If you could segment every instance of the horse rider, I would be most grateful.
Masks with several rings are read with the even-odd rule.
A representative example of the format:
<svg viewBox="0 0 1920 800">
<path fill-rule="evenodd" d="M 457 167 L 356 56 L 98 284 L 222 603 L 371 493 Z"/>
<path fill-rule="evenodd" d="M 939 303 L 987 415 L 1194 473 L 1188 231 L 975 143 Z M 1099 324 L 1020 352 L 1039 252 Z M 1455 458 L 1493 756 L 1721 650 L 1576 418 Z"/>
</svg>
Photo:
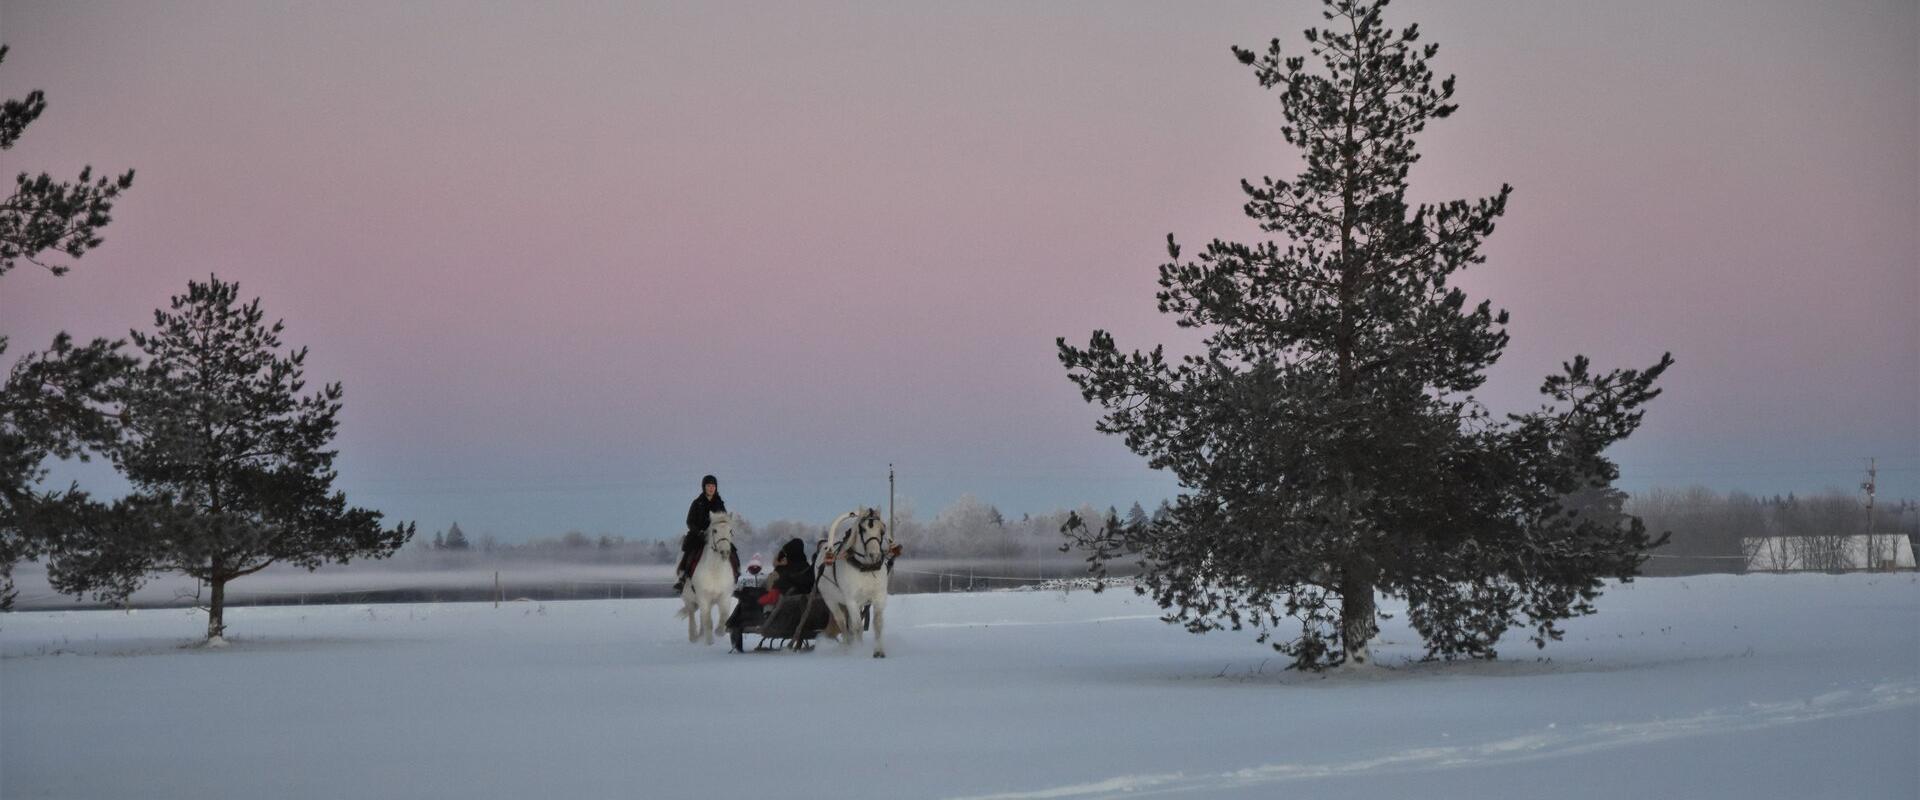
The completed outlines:
<svg viewBox="0 0 1920 800">
<path fill-rule="evenodd" d="M 676 571 L 678 579 L 672 588 L 675 593 L 681 592 L 686 581 L 696 567 L 707 544 L 706 532 L 710 523 L 710 514 L 714 512 L 726 512 L 726 506 L 717 489 L 717 478 L 710 474 L 703 477 L 701 494 L 695 498 L 690 506 L 686 519 L 687 531 L 682 543 L 682 552 Z M 733 573 L 737 577 L 740 571 L 738 554 L 736 548 L 730 550 L 729 555 Z"/>
</svg>

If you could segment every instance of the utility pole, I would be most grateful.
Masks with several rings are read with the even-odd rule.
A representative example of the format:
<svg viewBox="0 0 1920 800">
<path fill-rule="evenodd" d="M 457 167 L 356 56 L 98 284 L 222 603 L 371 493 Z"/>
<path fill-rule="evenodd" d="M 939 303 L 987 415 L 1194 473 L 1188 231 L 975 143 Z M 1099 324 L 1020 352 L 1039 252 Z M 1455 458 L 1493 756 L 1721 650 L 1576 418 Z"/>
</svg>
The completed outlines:
<svg viewBox="0 0 1920 800">
<path fill-rule="evenodd" d="M 1914 538 L 1910 532 L 1900 529 L 1900 520 L 1905 519 L 1905 514 L 1911 512 L 1916 514 L 1916 522 L 1915 529 L 1920 531 L 1920 506 L 1910 499 L 1903 499 L 1896 513 L 1895 520 L 1896 532 L 1894 536 L 1894 569 L 1897 570 L 1899 562 L 1898 553 L 1899 545 L 1904 538 L 1909 542 L 1910 555 L 1913 549 L 1911 545 Z"/>
<path fill-rule="evenodd" d="M 1861 485 L 1866 494 L 1867 528 L 1866 549 L 1866 566 L 1870 572 L 1873 568 L 1873 561 L 1877 554 L 1877 541 L 1874 535 L 1874 502 L 1876 489 L 1877 467 L 1876 459 L 1870 458 L 1867 473 L 1867 481 Z"/>
<path fill-rule="evenodd" d="M 894 526 L 894 489 L 895 481 L 893 464 L 889 462 L 889 490 L 887 527 L 885 539 L 885 543 L 889 548 L 897 543 L 897 532 Z M 891 595 L 891 578 L 892 574 L 891 561 L 891 551 L 889 550 L 888 558 L 887 577 L 887 591 Z"/>
</svg>

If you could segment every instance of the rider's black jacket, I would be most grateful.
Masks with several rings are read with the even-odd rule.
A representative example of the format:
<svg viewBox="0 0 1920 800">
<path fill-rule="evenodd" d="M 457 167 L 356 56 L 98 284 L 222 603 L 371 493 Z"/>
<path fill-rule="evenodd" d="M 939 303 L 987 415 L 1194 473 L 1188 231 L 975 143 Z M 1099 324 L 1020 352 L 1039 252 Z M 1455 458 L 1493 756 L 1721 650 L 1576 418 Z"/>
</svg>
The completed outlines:
<svg viewBox="0 0 1920 800">
<path fill-rule="evenodd" d="M 703 491 L 690 505 L 686 522 L 688 533 L 683 540 L 683 554 L 693 554 L 706 546 L 706 530 L 709 524 L 709 513 L 726 511 L 725 502 L 717 491 L 710 500 Z"/>
</svg>

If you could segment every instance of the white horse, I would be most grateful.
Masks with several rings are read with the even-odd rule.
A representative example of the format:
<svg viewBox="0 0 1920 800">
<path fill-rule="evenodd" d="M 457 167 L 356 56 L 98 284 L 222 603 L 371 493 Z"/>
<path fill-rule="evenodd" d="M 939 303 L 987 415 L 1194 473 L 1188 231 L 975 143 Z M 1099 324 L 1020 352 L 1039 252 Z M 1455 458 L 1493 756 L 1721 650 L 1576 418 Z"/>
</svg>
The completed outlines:
<svg viewBox="0 0 1920 800">
<path fill-rule="evenodd" d="M 893 559 L 900 553 L 877 509 L 863 508 L 839 516 L 829 527 L 822 570 L 816 587 L 841 631 L 843 645 L 849 648 L 863 637 L 861 611 L 871 609 L 871 624 L 875 637 L 873 658 L 884 658 L 884 614 Z M 850 519 L 855 522 L 842 538 L 838 533 L 841 524 Z"/>
<path fill-rule="evenodd" d="M 710 513 L 706 548 L 682 591 L 683 608 L 675 614 L 688 619 L 690 642 L 699 642 L 703 636 L 707 645 L 714 644 L 714 630 L 731 615 L 733 603 L 732 593 L 735 581 L 732 571 L 730 554 L 733 544 L 731 518 L 727 512 Z M 719 617 L 717 622 L 713 615 L 717 610 Z"/>
</svg>

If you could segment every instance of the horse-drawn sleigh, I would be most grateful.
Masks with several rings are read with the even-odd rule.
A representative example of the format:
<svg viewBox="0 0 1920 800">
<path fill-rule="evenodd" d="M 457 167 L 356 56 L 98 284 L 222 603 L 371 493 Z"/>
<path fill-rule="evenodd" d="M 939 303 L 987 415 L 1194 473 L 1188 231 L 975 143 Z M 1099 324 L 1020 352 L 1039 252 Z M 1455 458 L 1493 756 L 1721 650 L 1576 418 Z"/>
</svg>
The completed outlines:
<svg viewBox="0 0 1920 800">
<path fill-rule="evenodd" d="M 864 507 L 839 516 L 828 528 L 811 561 L 805 561 L 804 544 L 796 538 L 783 547 L 775 578 L 779 598 L 763 621 L 753 624 L 752 608 L 732 609 L 732 601 L 757 602 L 758 593 L 749 593 L 746 599 L 728 598 L 723 615 L 734 632 L 735 647 L 739 647 L 742 633 L 758 634 L 755 652 L 810 651 L 819 635 L 837 636 L 847 648 L 863 638 L 864 630 L 869 624 L 874 632 L 874 658 L 884 658 L 884 619 L 890 572 L 901 551 L 877 510 Z M 683 594 L 683 614 L 690 615 L 689 640 L 698 641 L 703 632 L 711 643 L 711 627 L 696 632 L 693 618 L 707 615 L 699 570 L 716 561 L 723 576 L 726 570 L 724 558 L 703 558 Z M 714 514 L 710 524 L 709 545 L 718 540 L 731 547 L 731 521 L 723 514 Z M 842 524 L 854 522 L 842 535 Z"/>
</svg>

